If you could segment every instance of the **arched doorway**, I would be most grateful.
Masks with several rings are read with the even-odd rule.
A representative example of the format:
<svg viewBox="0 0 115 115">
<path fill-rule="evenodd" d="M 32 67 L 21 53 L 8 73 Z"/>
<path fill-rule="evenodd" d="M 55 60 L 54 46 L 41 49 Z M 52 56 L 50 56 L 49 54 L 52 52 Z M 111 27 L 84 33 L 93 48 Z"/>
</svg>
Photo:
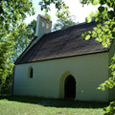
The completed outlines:
<svg viewBox="0 0 115 115">
<path fill-rule="evenodd" d="M 76 82 L 73 76 L 69 75 L 65 80 L 64 89 L 64 98 L 67 99 L 75 99 L 76 93 Z"/>
</svg>

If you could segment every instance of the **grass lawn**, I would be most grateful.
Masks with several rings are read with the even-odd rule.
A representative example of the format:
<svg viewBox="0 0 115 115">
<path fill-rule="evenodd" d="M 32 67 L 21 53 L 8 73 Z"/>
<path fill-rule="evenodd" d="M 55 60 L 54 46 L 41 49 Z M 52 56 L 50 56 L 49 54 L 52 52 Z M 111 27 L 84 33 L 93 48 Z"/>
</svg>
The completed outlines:
<svg viewBox="0 0 115 115">
<path fill-rule="evenodd" d="M 14 97 L 1 97 L 0 100 L 0 115 L 102 115 L 104 113 L 103 108 L 107 106 L 108 105 L 103 103 L 85 102 L 81 102 L 68 100 L 64 100 L 46 99 L 34 97 L 20 97 L 16 96 Z"/>
</svg>

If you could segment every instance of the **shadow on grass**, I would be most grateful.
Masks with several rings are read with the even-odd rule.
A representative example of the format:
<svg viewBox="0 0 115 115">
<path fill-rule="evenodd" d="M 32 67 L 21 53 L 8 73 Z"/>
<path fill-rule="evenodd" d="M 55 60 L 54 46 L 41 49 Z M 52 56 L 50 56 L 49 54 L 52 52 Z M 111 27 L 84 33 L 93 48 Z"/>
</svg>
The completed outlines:
<svg viewBox="0 0 115 115">
<path fill-rule="evenodd" d="M 108 106 L 109 103 L 94 102 L 79 101 L 68 100 L 56 99 L 42 98 L 35 97 L 21 96 L 11 96 L 7 97 L 0 97 L 0 100 L 3 99 L 10 101 L 14 101 L 18 102 L 27 103 L 36 104 L 48 107 L 59 107 L 63 108 L 61 107 L 74 108 L 91 108 L 95 109 L 99 108 L 103 108 L 107 106 Z"/>
</svg>

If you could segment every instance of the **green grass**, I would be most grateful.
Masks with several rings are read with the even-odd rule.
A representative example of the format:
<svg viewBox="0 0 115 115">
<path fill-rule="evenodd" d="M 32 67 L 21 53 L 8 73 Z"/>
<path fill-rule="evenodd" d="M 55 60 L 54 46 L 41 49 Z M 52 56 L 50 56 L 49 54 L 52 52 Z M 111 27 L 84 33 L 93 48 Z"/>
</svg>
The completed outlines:
<svg viewBox="0 0 115 115">
<path fill-rule="evenodd" d="M 89 102 L 81 102 L 68 100 L 64 100 L 46 99 L 34 97 L 18 97 L 14 96 L 16 97 L 1 97 L 0 100 L 0 115 L 102 115 L 104 113 L 103 108 L 107 106 L 108 105 L 103 103 Z"/>
</svg>

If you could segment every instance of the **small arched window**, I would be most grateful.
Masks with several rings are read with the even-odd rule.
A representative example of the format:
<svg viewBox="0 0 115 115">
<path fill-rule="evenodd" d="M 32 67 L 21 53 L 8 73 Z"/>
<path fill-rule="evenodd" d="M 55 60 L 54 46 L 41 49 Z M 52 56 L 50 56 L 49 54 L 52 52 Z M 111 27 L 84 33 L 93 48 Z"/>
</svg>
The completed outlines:
<svg viewBox="0 0 115 115">
<path fill-rule="evenodd" d="M 42 19 L 42 27 L 45 27 L 45 23 Z"/>
<path fill-rule="evenodd" d="M 49 29 L 49 23 L 46 24 L 46 29 Z"/>
<path fill-rule="evenodd" d="M 31 67 L 29 67 L 29 78 L 33 78 L 33 68 Z"/>
</svg>

